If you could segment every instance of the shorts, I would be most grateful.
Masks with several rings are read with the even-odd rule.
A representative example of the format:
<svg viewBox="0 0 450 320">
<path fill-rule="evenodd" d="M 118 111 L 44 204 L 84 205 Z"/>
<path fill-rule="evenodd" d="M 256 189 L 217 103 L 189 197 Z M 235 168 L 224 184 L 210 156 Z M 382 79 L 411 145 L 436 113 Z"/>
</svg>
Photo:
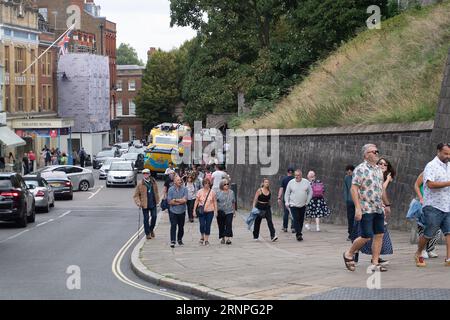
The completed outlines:
<svg viewBox="0 0 450 320">
<path fill-rule="evenodd" d="M 384 224 L 384 214 L 374 213 L 366 213 L 362 215 L 362 218 L 360 222 L 361 230 L 361 237 L 367 239 L 372 239 L 374 235 L 380 234 L 384 234 L 385 227 Z"/>
<path fill-rule="evenodd" d="M 426 206 L 423 208 L 424 220 L 425 224 L 424 237 L 427 239 L 432 239 L 438 230 L 441 229 L 443 234 L 446 236 L 450 234 L 450 212 L 444 212 L 438 209 L 431 206 Z"/>
</svg>

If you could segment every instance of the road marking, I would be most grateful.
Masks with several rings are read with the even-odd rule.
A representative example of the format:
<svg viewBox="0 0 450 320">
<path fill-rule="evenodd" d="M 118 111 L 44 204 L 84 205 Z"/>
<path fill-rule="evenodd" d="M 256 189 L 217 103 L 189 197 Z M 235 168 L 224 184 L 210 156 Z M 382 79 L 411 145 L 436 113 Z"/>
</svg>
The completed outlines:
<svg viewBox="0 0 450 320">
<path fill-rule="evenodd" d="M 103 186 L 101 186 L 96 192 L 91 195 L 88 199 L 89 200 L 98 194 L 103 188 Z"/>
<path fill-rule="evenodd" d="M 39 227 L 43 225 L 47 224 L 54 221 L 54 219 L 50 219 L 37 225 L 36 225 L 35 229 L 37 227 Z"/>
<path fill-rule="evenodd" d="M 159 295 L 164 296 L 178 300 L 188 300 L 187 298 L 180 295 L 172 294 L 173 293 L 164 292 L 142 285 L 131 280 L 124 275 L 121 269 L 121 263 L 126 253 L 130 248 L 133 244 L 136 237 L 143 231 L 143 227 L 141 227 L 138 232 L 135 233 L 125 244 L 119 251 L 115 257 L 112 264 L 112 271 L 115 276 L 122 282 L 136 288 L 152 293 Z"/>
<path fill-rule="evenodd" d="M 11 240 L 17 237 L 18 237 L 23 234 L 30 231 L 30 229 L 26 229 L 28 230 L 25 230 L 6 239 L 0 242 L 0 243 L 5 242 L 9 240 Z"/>
<path fill-rule="evenodd" d="M 62 214 L 63 215 L 58 216 L 58 219 L 62 218 L 67 215 L 71 213 L 71 211 L 68 211 Z"/>
</svg>

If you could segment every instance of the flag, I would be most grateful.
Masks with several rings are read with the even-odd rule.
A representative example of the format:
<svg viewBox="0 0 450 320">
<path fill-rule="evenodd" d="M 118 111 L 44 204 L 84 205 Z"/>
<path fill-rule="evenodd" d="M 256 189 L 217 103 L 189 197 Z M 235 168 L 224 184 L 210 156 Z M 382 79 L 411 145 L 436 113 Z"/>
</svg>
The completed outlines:
<svg viewBox="0 0 450 320">
<path fill-rule="evenodd" d="M 59 43 L 58 44 L 59 49 L 60 47 L 59 54 L 61 55 L 66 55 L 64 54 L 68 53 L 68 46 L 70 41 L 70 37 L 73 31 L 73 25 L 72 28 L 70 28 Z"/>
</svg>

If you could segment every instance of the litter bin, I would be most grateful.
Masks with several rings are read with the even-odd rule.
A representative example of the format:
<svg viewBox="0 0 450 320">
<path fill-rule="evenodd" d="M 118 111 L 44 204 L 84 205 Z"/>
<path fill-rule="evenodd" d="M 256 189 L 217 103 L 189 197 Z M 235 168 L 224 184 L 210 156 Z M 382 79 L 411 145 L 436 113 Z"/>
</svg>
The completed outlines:
<svg viewBox="0 0 450 320">
<path fill-rule="evenodd" d="M 234 193 L 235 199 L 235 209 L 237 210 L 238 207 L 237 202 L 237 184 L 235 183 L 231 183 L 231 189 Z"/>
</svg>

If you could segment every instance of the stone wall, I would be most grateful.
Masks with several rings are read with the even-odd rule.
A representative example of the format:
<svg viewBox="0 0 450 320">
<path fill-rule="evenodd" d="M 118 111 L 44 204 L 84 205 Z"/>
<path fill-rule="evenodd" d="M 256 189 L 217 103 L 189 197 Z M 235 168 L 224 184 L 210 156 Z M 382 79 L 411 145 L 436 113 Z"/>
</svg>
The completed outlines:
<svg viewBox="0 0 450 320">
<path fill-rule="evenodd" d="M 279 144 L 280 164 L 278 174 L 269 177 L 272 186 L 274 211 L 280 211 L 276 203 L 277 194 L 281 178 L 285 175 L 286 169 L 290 166 L 302 169 L 305 176 L 309 170 L 314 170 L 318 178 L 322 180 L 326 187 L 326 199 L 333 212 L 328 221 L 339 224 L 346 224 L 346 215 L 345 204 L 343 200 L 343 181 L 346 165 L 351 164 L 356 165 L 362 162 L 361 148 L 364 144 L 373 143 L 377 145 L 382 155 L 392 163 L 397 172 L 397 177 L 390 187 L 388 192 L 392 205 L 392 218 L 390 222 L 391 228 L 408 229 L 405 217 L 407 209 L 411 200 L 414 196 L 413 186 L 416 179 L 428 161 L 432 160 L 436 154 L 436 147 L 439 142 L 450 142 L 450 52 L 449 59 L 446 65 L 440 98 L 435 121 L 421 122 L 406 124 L 394 124 L 330 128 L 302 129 L 280 130 Z M 238 203 L 240 207 L 249 209 L 252 203 L 253 197 L 263 178 L 260 173 L 260 166 L 248 164 L 248 146 L 246 152 L 247 164 L 226 165 L 234 183 L 238 185 Z"/>
</svg>

